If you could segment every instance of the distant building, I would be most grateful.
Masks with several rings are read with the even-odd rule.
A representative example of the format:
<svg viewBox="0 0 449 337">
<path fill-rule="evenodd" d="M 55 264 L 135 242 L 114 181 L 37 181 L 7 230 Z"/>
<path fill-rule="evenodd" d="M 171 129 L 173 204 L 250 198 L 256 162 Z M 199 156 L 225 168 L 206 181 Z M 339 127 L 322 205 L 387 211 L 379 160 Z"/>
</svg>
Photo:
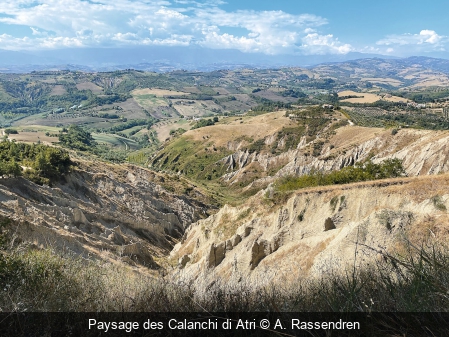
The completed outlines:
<svg viewBox="0 0 449 337">
<path fill-rule="evenodd" d="M 409 106 L 419 109 L 424 109 L 428 106 L 425 104 L 420 104 L 413 102 L 409 102 L 411 103 L 407 103 L 407 106 Z"/>
</svg>

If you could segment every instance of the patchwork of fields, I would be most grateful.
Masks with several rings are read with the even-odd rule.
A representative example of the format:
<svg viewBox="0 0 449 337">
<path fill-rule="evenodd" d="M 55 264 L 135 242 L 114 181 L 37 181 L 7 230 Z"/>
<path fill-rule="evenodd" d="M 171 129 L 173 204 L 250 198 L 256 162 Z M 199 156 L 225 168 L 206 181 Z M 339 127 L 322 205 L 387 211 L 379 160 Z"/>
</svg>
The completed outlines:
<svg viewBox="0 0 449 337">
<path fill-rule="evenodd" d="M 97 143 L 102 144 L 112 151 L 120 151 L 121 157 L 132 156 L 134 152 L 149 154 L 159 146 L 196 127 L 199 119 L 219 118 L 220 132 L 228 132 L 227 123 L 231 123 L 236 137 L 246 135 L 257 138 L 255 129 L 275 127 L 278 121 L 272 119 L 266 125 L 246 125 L 245 113 L 255 115 L 287 109 L 294 111 L 302 106 L 319 106 L 329 104 L 344 107 L 352 123 L 366 126 L 395 127 L 446 128 L 446 121 L 442 120 L 442 106 L 417 113 L 404 113 L 401 105 L 411 102 L 438 102 L 449 98 L 449 91 L 442 87 L 448 84 L 447 75 L 415 65 L 397 67 L 394 60 L 350 61 L 336 65 L 327 64 L 308 69 L 297 68 L 224 70 L 209 72 L 176 71 L 164 74 L 129 70 L 100 73 L 88 73 L 68 70 L 60 71 L 36 72 L 29 74 L 0 74 L 0 127 L 16 129 L 19 133 L 9 137 L 18 141 L 56 143 L 59 132 L 71 125 L 78 125 L 92 134 Z M 374 67 L 371 63 L 378 62 L 382 66 Z M 225 118 L 238 115 L 237 120 Z M 439 88 L 431 87 L 432 82 Z M 220 139 L 218 134 L 212 136 Z"/>
</svg>

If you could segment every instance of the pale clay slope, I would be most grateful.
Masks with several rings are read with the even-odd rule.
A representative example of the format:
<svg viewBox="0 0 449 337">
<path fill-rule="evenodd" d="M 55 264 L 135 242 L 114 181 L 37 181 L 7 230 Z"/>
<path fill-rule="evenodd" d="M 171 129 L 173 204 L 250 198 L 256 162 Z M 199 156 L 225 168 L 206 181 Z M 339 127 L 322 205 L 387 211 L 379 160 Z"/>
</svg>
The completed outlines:
<svg viewBox="0 0 449 337">
<path fill-rule="evenodd" d="M 356 266 L 380 257 L 379 252 L 392 250 L 400 246 L 403 238 L 407 237 L 413 241 L 431 236 L 435 239 L 446 240 L 449 234 L 447 212 L 436 208 L 431 196 L 440 195 L 442 204 L 449 206 L 449 174 L 439 176 L 401 179 L 312 189 L 296 193 L 281 207 L 271 207 L 269 201 L 262 202 L 266 195 L 263 191 L 240 207 L 224 207 L 216 214 L 192 225 L 171 253 L 171 257 L 179 261 L 178 269 L 173 274 L 174 279 L 191 282 L 200 289 L 206 289 L 219 279 L 222 283 L 230 285 L 244 281 L 256 285 L 262 285 L 273 281 L 278 283 L 289 282 L 301 277 L 316 277 L 332 270 L 340 272 L 353 265 L 356 248 L 358 246 Z M 325 231 L 325 221 L 336 227 Z"/>
<path fill-rule="evenodd" d="M 422 227 L 427 236 L 436 223 L 443 228 L 440 235 L 446 236 L 448 225 L 446 213 L 438 210 L 431 198 L 438 195 L 445 205 L 448 198 L 448 176 L 427 176 L 448 172 L 449 148 L 449 133 L 417 130 L 401 130 L 393 136 L 391 130 L 373 129 L 347 126 L 340 129 L 325 145 L 319 157 L 304 156 L 302 149 L 308 144 L 300 143 L 297 150 L 289 151 L 277 156 L 237 151 L 223 160 L 229 171 L 223 178 L 231 184 L 237 182 L 251 164 L 257 163 L 266 169 L 276 161 L 288 162 L 275 176 L 306 173 L 314 169 L 333 170 L 365 160 L 371 155 L 374 163 L 390 158 L 398 158 L 402 160 L 408 176 L 426 176 L 421 178 L 403 178 L 398 181 L 403 185 L 388 187 L 399 182 L 394 180 L 381 183 L 386 187 L 379 187 L 377 183 L 365 183 L 360 186 L 339 186 L 322 188 L 322 192 L 300 192 L 279 210 L 269 210 L 270 202 L 260 202 L 273 194 L 271 187 L 259 193 L 243 206 L 238 208 L 226 206 L 216 214 L 191 226 L 184 237 L 171 253 L 172 259 L 179 259 L 179 269 L 175 275 L 181 279 L 195 280 L 198 287 L 208 285 L 217 277 L 237 281 L 243 279 L 264 283 L 272 279 L 281 280 L 280 275 L 293 279 L 299 275 L 303 276 L 318 275 L 328 267 L 339 268 L 354 257 L 355 243 L 359 232 L 359 243 L 368 245 L 376 249 L 394 246 L 399 234 L 411 228 L 416 232 Z M 387 229 L 385 220 L 377 219 L 383 210 L 391 213 L 392 230 Z M 324 232 L 324 225 L 327 218 L 331 218 L 337 229 Z M 334 197 L 339 197 L 334 212 L 329 201 Z M 375 256 L 377 252 L 366 249 L 362 256 Z M 274 182 L 273 178 L 268 177 L 260 180 L 266 183 Z M 303 212 L 303 222 L 297 218 Z M 336 147 L 330 150 L 330 144 Z M 428 220 L 431 224 L 423 225 Z"/>
<path fill-rule="evenodd" d="M 274 181 L 280 176 L 305 174 L 314 169 L 327 171 L 340 169 L 344 167 L 367 159 L 370 155 L 375 163 L 391 158 L 398 158 L 402 160 L 404 168 L 409 176 L 436 174 L 449 171 L 449 146 L 449 132 L 405 129 L 399 131 L 396 135 L 392 135 L 390 130 L 352 126 L 347 126 L 338 129 L 336 134 L 323 146 L 320 157 L 304 156 L 304 150 L 312 143 L 307 143 L 304 136 L 296 150 L 290 150 L 276 156 L 266 153 L 250 153 L 240 150 L 239 144 L 230 142 L 228 148 L 236 151 L 231 155 L 225 157 L 222 161 L 227 168 L 228 173 L 223 176 L 223 180 L 231 184 L 239 182 L 246 172 L 251 170 L 252 166 L 256 165 L 266 171 L 273 167 L 282 166 L 273 177 L 266 177 L 255 181 L 247 187 L 262 186 Z M 266 137 L 266 143 L 270 142 L 270 137 Z"/>
<path fill-rule="evenodd" d="M 193 222 L 182 244 L 178 244 L 171 256 L 186 267 L 175 272 L 192 280 L 204 272 L 204 280 L 209 283 L 211 269 L 224 278 L 238 279 L 242 276 L 264 282 L 276 273 L 292 277 L 299 274 L 315 275 L 334 259 L 348 261 L 354 253 L 354 233 L 363 231 L 360 226 L 368 220 L 366 243 L 374 246 L 392 243 L 398 228 L 407 224 L 407 213 L 396 213 L 393 220 L 395 224 L 391 232 L 375 218 L 382 209 L 414 213 L 414 220 L 409 225 L 420 224 L 427 217 L 438 217 L 446 227 L 446 213 L 438 211 L 429 199 L 438 194 L 445 203 L 448 196 L 446 175 L 420 178 L 425 182 L 417 193 L 415 186 L 406 192 L 387 187 L 373 187 L 367 183 L 365 188 L 329 187 L 320 192 L 303 193 L 288 201 L 281 211 L 261 202 L 266 194 L 271 195 L 271 188 L 261 192 L 240 208 L 225 207 L 216 214 L 198 223 L 194 222 L 203 217 L 208 207 L 177 191 L 170 193 L 163 189 L 156 179 L 158 175 L 147 170 L 100 164 L 81 168 L 67 178 L 67 182 L 51 188 L 38 186 L 23 179 L 0 179 L 0 213 L 30 224 L 18 227 L 18 236 L 39 246 L 54 246 L 85 255 L 89 254 L 109 260 L 156 267 L 154 258 L 167 255 L 174 243 Z M 221 160 L 229 171 L 222 179 L 230 184 L 237 182 L 252 165 L 259 165 L 266 170 L 278 164 L 282 166 L 275 176 L 261 179 L 248 186 L 265 186 L 282 175 L 306 173 L 313 169 L 334 170 L 366 159 L 372 154 L 375 162 L 394 157 L 404 159 L 404 166 L 409 176 L 435 174 L 447 172 L 449 133 L 413 130 L 400 130 L 395 136 L 388 130 L 347 126 L 339 129 L 324 145 L 320 157 L 304 156 L 304 150 L 309 144 L 304 137 L 296 149 L 277 155 L 241 152 L 241 142 L 233 141 L 232 134 L 223 134 L 219 141 L 235 153 Z M 253 119 L 254 138 L 263 137 L 268 145 L 277 139 L 270 133 L 291 122 L 281 112 Z M 327 218 L 333 219 L 336 229 L 324 232 L 324 223 Z M 330 200 L 339 195 L 336 211 L 331 211 Z M 417 199 L 415 194 L 430 188 L 434 186 L 432 191 Z M 267 128 L 257 132 L 258 124 L 265 124 Z M 204 128 L 201 132 L 212 133 L 213 129 Z M 297 218 L 305 208 L 302 222 Z M 206 228 L 210 232 L 206 240 Z M 276 266 L 269 271 L 268 266 Z M 345 202 L 339 198 L 344 195 Z"/>
<path fill-rule="evenodd" d="M 52 187 L 37 185 L 22 178 L 0 179 L 0 214 L 23 223 L 13 229 L 21 240 L 30 242 L 39 247 L 50 247 L 67 250 L 76 254 L 96 256 L 111 261 L 123 261 L 133 265 L 141 265 L 153 268 L 157 268 L 153 258 L 166 255 L 174 243 L 172 238 L 181 237 L 185 229 L 190 223 L 199 219 L 207 208 L 200 202 L 170 193 L 156 183 L 158 176 L 149 171 L 135 167 L 121 168 L 115 165 L 98 164 L 87 167 L 83 165 L 72 173 L 66 176 L 65 180 Z"/>
</svg>

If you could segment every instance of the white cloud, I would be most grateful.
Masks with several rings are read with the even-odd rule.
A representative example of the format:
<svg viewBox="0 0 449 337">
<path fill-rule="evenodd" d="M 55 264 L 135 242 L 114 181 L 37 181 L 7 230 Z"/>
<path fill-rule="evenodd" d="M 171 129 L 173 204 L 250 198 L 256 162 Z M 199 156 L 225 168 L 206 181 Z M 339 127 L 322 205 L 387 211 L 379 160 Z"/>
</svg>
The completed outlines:
<svg viewBox="0 0 449 337">
<path fill-rule="evenodd" d="M 449 41 L 448 36 L 440 35 L 433 30 L 424 29 L 417 34 L 412 34 L 390 35 L 385 38 L 378 41 L 376 43 L 380 48 L 381 51 L 388 53 L 394 53 L 397 55 L 411 55 L 421 53 L 427 53 L 437 51 L 444 51 Z"/>
<path fill-rule="evenodd" d="M 438 35 L 435 31 L 431 30 L 421 30 L 419 34 L 410 34 L 394 35 L 390 35 L 383 39 L 378 41 L 376 44 L 379 45 L 417 45 L 426 44 L 436 46 L 440 45 L 442 42 L 447 41 L 447 37 L 445 36 Z"/>
<path fill-rule="evenodd" d="M 309 54 L 324 54 L 328 53 L 337 54 L 345 54 L 353 50 L 352 46 L 348 44 L 344 44 L 338 41 L 338 39 L 334 38 L 332 34 L 325 35 L 321 35 L 317 33 L 313 32 L 309 32 L 306 36 L 302 38 L 303 44 L 301 47 L 303 49 Z"/>
<path fill-rule="evenodd" d="M 195 44 L 210 48 L 234 48 L 246 52 L 261 52 L 269 54 L 291 53 L 298 52 L 307 54 L 316 53 L 346 53 L 353 49 L 350 45 L 342 43 L 331 35 L 320 35 L 319 28 L 329 22 L 324 18 L 309 14 L 294 15 L 281 11 L 265 11 L 243 10 L 228 12 L 219 7 L 226 2 L 219 0 L 198 1 L 186 0 L 165 1 L 161 0 L 117 0 L 113 2 L 105 0 L 88 1 L 76 0 L 3 0 L 0 4 L 0 14 L 5 14 L 0 19 L 0 23 L 30 27 L 31 31 L 29 36 L 25 38 L 11 34 L 3 36 L 1 48 L 14 50 L 21 49 L 57 48 L 69 46 L 138 45 L 178 45 L 183 46 Z M 426 36 L 428 40 L 435 37 Z"/>
</svg>

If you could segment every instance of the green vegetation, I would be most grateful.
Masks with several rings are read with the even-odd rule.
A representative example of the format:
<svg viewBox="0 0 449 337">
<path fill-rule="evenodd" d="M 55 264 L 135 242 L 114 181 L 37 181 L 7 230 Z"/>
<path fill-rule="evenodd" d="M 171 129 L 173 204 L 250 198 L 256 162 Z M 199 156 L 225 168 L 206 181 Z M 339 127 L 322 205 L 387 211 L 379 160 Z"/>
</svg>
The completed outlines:
<svg viewBox="0 0 449 337">
<path fill-rule="evenodd" d="M 380 108 L 389 111 L 394 111 L 400 109 L 404 109 L 407 107 L 406 103 L 393 102 L 389 101 L 381 100 L 379 100 L 372 103 L 360 103 L 342 102 L 345 106 L 354 107 L 365 108 L 369 107 L 374 108 Z"/>
<path fill-rule="evenodd" d="M 442 211 L 446 211 L 447 209 L 443 201 L 439 195 L 436 195 L 432 197 L 431 200 L 433 204 L 436 209 Z"/>
<path fill-rule="evenodd" d="M 345 111 L 353 122 L 357 125 L 369 127 L 392 127 L 396 128 L 401 127 L 411 127 L 420 129 L 439 130 L 449 130 L 449 121 L 445 119 L 443 115 L 419 110 L 408 110 L 388 111 L 383 109 L 373 108 L 357 108 L 349 111 L 349 109 Z"/>
<path fill-rule="evenodd" d="M 186 131 L 186 130 L 182 128 L 177 128 L 179 129 L 174 129 L 170 130 L 169 134 L 172 136 L 179 136 L 185 133 Z"/>
<path fill-rule="evenodd" d="M 197 122 L 191 129 L 195 129 L 203 127 L 215 125 L 215 121 L 214 120 L 209 118 L 210 119 L 202 119 Z M 218 122 L 218 119 L 217 120 Z"/>
<path fill-rule="evenodd" d="M 292 107 L 290 103 L 276 102 L 271 101 L 266 99 L 262 99 L 262 103 L 252 108 L 252 109 L 253 110 L 248 113 L 249 116 L 254 116 L 269 112 L 277 111 L 281 109 L 291 109 Z"/>
<path fill-rule="evenodd" d="M 195 180 L 210 180 L 219 178 L 225 173 L 225 169 L 224 165 L 216 163 L 231 152 L 222 148 L 206 147 L 203 144 L 181 137 L 170 143 L 157 157 L 152 160 L 152 166 L 155 168 L 169 170 L 173 172 L 180 172 Z"/>
<path fill-rule="evenodd" d="M 59 138 L 60 144 L 71 149 L 79 150 L 84 151 L 91 150 L 96 144 L 92 136 L 89 132 L 84 130 L 80 127 L 76 125 L 71 125 L 66 132 L 60 132 Z"/>
<path fill-rule="evenodd" d="M 72 163 L 67 152 L 67 151 L 44 145 L 27 144 L 5 141 L 0 142 L 0 176 L 17 176 L 24 175 L 26 178 L 39 184 L 49 184 L 53 181 L 59 178 L 64 174 L 68 172 Z M 26 169 L 22 170 L 22 165 Z"/>
<path fill-rule="evenodd" d="M 392 92 L 392 95 L 405 98 L 413 101 L 417 103 L 431 103 L 441 101 L 446 101 L 449 97 L 449 90 L 445 88 L 433 88 L 435 89 L 430 89 L 419 91 L 412 92 L 404 91 L 398 91 Z"/>
<path fill-rule="evenodd" d="M 154 118 L 150 118 L 146 120 L 144 119 L 136 119 L 129 121 L 126 122 L 119 125 L 114 126 L 108 130 L 109 132 L 114 133 L 118 132 L 135 127 L 136 126 L 141 126 L 145 125 L 150 128 L 154 124 L 158 122 L 159 120 Z"/>
<path fill-rule="evenodd" d="M 398 211 L 392 210 L 388 210 L 384 209 L 381 213 L 376 215 L 376 216 L 379 221 L 379 223 L 383 225 L 387 230 L 392 231 L 394 224 L 394 222 L 398 221 L 401 225 L 406 224 L 410 224 L 413 219 L 413 213 L 409 212 Z"/>
<path fill-rule="evenodd" d="M 308 96 L 301 91 L 292 89 L 289 89 L 284 91 L 280 94 L 284 97 L 288 97 L 301 98 L 307 97 Z"/>
<path fill-rule="evenodd" d="M 308 174 L 297 177 L 293 176 L 284 177 L 277 181 L 275 185 L 278 192 L 284 192 L 309 187 L 342 184 L 346 184 L 356 182 L 389 178 L 405 176 L 405 172 L 402 166 L 402 162 L 398 159 L 388 159 L 379 164 L 375 164 L 371 161 L 367 161 L 362 163 L 358 163 L 354 166 L 349 166 L 339 170 L 326 173 L 319 171 L 312 172 Z"/>
<path fill-rule="evenodd" d="M 5 129 L 4 132 L 6 135 L 13 134 L 18 134 L 18 131 L 14 129 Z"/>
</svg>

